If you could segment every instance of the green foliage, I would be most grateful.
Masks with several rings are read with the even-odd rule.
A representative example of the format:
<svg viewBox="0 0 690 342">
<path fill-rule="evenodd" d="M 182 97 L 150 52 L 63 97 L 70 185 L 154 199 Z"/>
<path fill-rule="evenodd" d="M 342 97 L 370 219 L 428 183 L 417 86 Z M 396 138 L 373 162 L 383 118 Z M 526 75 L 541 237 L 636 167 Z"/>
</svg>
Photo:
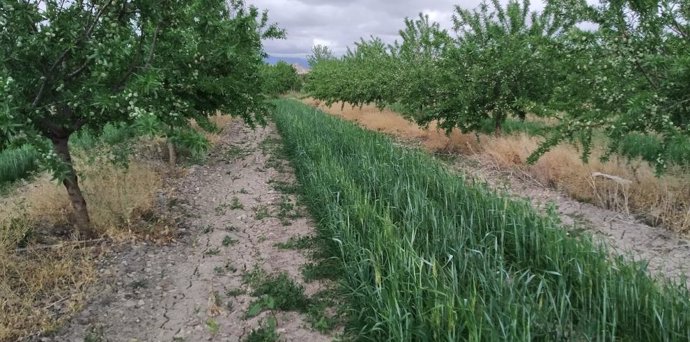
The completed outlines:
<svg viewBox="0 0 690 342">
<path fill-rule="evenodd" d="M 253 329 L 244 341 L 247 342 L 278 342 L 280 337 L 276 330 L 277 325 L 277 321 L 275 317 L 269 317 L 263 321 L 260 327 L 256 329 Z"/>
<path fill-rule="evenodd" d="M 548 0 L 542 12 L 530 12 L 528 0 L 512 0 L 503 6 L 498 0 L 493 0 L 472 10 L 455 6 L 453 36 L 422 15 L 416 20 L 407 19 L 398 43 L 388 47 L 376 38 L 358 43 L 352 52 L 339 59 L 327 59 L 314 65 L 305 88 L 310 95 L 329 104 L 340 101 L 356 105 L 372 103 L 381 106 L 395 104 L 400 112 L 423 125 L 436 121 L 448 131 L 458 127 L 464 131 L 487 131 L 486 123 L 493 120 L 493 131 L 500 132 L 509 117 L 523 119 L 527 112 L 561 118 L 560 123 L 530 158 L 531 163 L 560 142 L 568 141 L 581 143 L 584 161 L 591 153 L 594 135 L 601 131 L 607 138 L 605 159 L 619 150 L 630 134 L 658 136 L 661 141 L 655 152 L 638 154 L 662 171 L 671 163 L 678 164 L 674 145 L 690 136 L 690 5 L 684 0 L 604 0 L 598 5 L 589 5 L 585 0 Z"/>
<path fill-rule="evenodd" d="M 485 3 L 477 10 L 472 11 L 456 7 L 454 21 L 454 30 L 457 36 L 452 47 L 448 49 L 440 64 L 443 71 L 439 84 L 441 88 L 437 90 L 448 98 L 421 109 L 428 113 L 422 123 L 426 123 L 430 120 L 440 120 L 440 126 L 449 130 L 456 127 L 464 131 L 476 131 L 485 119 L 492 119 L 496 133 L 501 133 L 503 123 L 510 116 L 523 119 L 533 103 L 546 101 L 554 84 L 550 50 L 550 36 L 562 30 L 561 23 L 552 20 L 553 15 L 547 10 L 540 14 L 529 10 L 529 0 L 511 1 L 504 8 L 497 0 L 493 0 L 491 6 Z"/>
<path fill-rule="evenodd" d="M 280 249 L 286 249 L 284 250 L 292 249 L 297 250 L 308 249 L 313 247 L 315 243 L 314 237 L 305 236 L 301 236 L 297 237 L 293 236 L 287 242 L 283 243 L 276 243 L 274 246 Z"/>
<path fill-rule="evenodd" d="M 248 7 L 240 0 L 104 1 L 66 1 L 51 0 L 36 2 L 9 0 L 0 3 L 0 86 L 3 95 L 0 100 L 0 145 L 27 143 L 41 149 L 42 165 L 53 171 L 55 178 L 63 181 L 75 209 L 78 226 L 84 229 L 89 225 L 85 202 L 79 188 L 68 145 L 71 136 L 84 128 L 99 133 L 109 124 L 128 125 L 140 118 L 150 132 L 164 135 L 184 144 L 195 154 L 204 146 L 199 136 L 189 129 L 190 118 L 203 125 L 208 116 L 221 112 L 239 116 L 249 123 L 263 123 L 267 108 L 261 92 L 262 82 L 259 72 L 263 62 L 262 38 L 280 38 L 284 32 L 268 22 L 267 14 L 252 6 Z M 53 143 L 53 152 L 41 142 L 46 139 Z"/>
<path fill-rule="evenodd" d="M 312 54 L 308 56 L 308 62 L 309 66 L 313 68 L 317 64 L 323 61 L 331 60 L 335 59 L 334 55 L 328 46 L 320 45 L 315 45 L 312 49 Z"/>
<path fill-rule="evenodd" d="M 643 156 L 662 171 L 673 158 L 672 151 L 674 142 L 690 135 L 690 6 L 687 1 L 675 0 L 629 1 L 605 1 L 596 6 L 554 0 L 553 2 L 574 13 L 579 13 L 580 20 L 595 23 L 599 28 L 595 31 L 574 30 L 561 38 L 561 47 L 565 54 L 559 61 L 559 68 L 565 76 L 565 81 L 555 88 L 554 100 L 549 104 L 553 109 L 565 111 L 566 116 L 559 128 L 539 151 L 533 156 L 532 161 L 552 146 L 564 140 L 578 139 L 584 146 L 584 158 L 590 153 L 592 130 L 602 129 L 609 139 L 608 154 L 616 152 L 627 136 L 633 133 L 658 135 L 663 141 L 656 155 Z"/>
<path fill-rule="evenodd" d="M 24 145 L 18 148 L 11 148 L 0 151 L 0 188 L 14 181 L 30 176 L 38 167 L 38 163 L 39 155 L 35 148 L 30 145 Z"/>
<path fill-rule="evenodd" d="M 662 140 L 654 136 L 631 133 L 623 138 L 620 143 L 619 154 L 630 159 L 654 160 L 658 155 L 665 155 L 669 163 L 686 167 L 690 166 L 690 138 L 685 136 L 679 136 L 671 139 L 666 147 Z"/>
<path fill-rule="evenodd" d="M 299 91 L 302 86 L 302 80 L 293 66 L 283 61 L 279 61 L 276 65 L 270 65 L 266 64 L 262 66 L 261 72 L 261 76 L 263 80 L 263 91 L 266 95 L 275 96 L 286 93 L 289 91 Z"/>
<path fill-rule="evenodd" d="M 170 138 L 176 146 L 180 147 L 181 152 L 186 152 L 195 160 L 201 159 L 210 146 L 204 135 L 193 129 L 186 127 L 173 130 L 170 134 L 171 134 Z"/>
<path fill-rule="evenodd" d="M 555 214 L 541 215 L 526 202 L 502 197 L 480 184 L 475 184 L 445 169 L 440 163 L 424 153 L 399 147 L 383 135 L 370 132 L 295 102 L 284 100 L 276 103 L 275 120 L 289 150 L 306 202 L 319 225 L 319 234 L 333 245 L 332 251 L 344 267 L 343 277 L 352 321 L 346 329 L 357 339 L 384 341 L 442 340 L 457 341 L 611 340 L 686 341 L 690 336 L 690 295 L 684 283 L 657 282 L 649 276 L 644 263 L 635 263 L 613 256 L 585 235 L 572 237 L 561 227 Z"/>
<path fill-rule="evenodd" d="M 396 103 L 404 113 L 424 125 L 437 119 L 447 131 L 457 127 L 465 131 L 478 131 L 487 119 L 493 120 L 495 131 L 500 132 L 506 119 L 511 115 L 523 119 L 534 103 L 547 100 L 555 82 L 552 59 L 551 38 L 574 24 L 564 20 L 549 7 L 541 14 L 529 11 L 529 1 L 511 1 L 504 7 L 497 1 L 482 4 L 479 9 L 472 11 L 456 7 L 454 19 L 454 37 L 421 14 L 417 20 L 405 19 L 405 29 L 400 32 L 401 42 L 387 47 L 378 38 L 358 43 L 353 51 L 339 60 L 328 60 L 314 65 L 306 88 L 312 96 L 330 103 L 341 101 L 357 105 L 373 103 L 379 106 Z"/>
<path fill-rule="evenodd" d="M 391 48 L 392 54 L 396 56 L 398 61 L 396 86 L 399 90 L 389 102 L 394 99 L 400 112 L 418 121 L 425 121 L 426 110 L 440 101 L 446 94 L 439 90 L 442 86 L 442 77 L 445 72 L 439 62 L 443 59 L 445 54 L 452 44 L 452 40 L 447 31 L 441 29 L 439 24 L 430 22 L 428 16 L 420 15 L 417 20 L 405 19 L 405 29 L 400 32 L 402 42 Z"/>
<path fill-rule="evenodd" d="M 309 304 L 309 299 L 305 296 L 303 287 L 290 278 L 287 273 L 282 273 L 274 275 L 267 275 L 261 270 L 256 270 L 245 276 L 245 281 L 254 288 L 252 295 L 259 298 L 251 303 L 246 315 L 248 318 L 256 316 L 266 310 L 301 311 L 306 311 Z"/>
<path fill-rule="evenodd" d="M 507 118 L 502 125 L 502 133 L 510 135 L 524 133 L 530 136 L 545 136 L 551 131 L 551 127 L 540 122 L 536 121 L 520 120 Z M 495 121 L 490 118 L 486 118 L 483 122 L 479 123 L 479 127 L 475 130 L 480 133 L 489 134 L 495 132 Z"/>
<path fill-rule="evenodd" d="M 288 273 L 281 273 L 279 274 L 266 277 L 261 283 L 256 286 L 252 295 L 255 296 L 269 296 L 275 299 L 276 307 L 278 309 L 287 311 L 292 310 L 296 310 L 300 311 L 305 309 L 308 303 L 308 299 L 304 296 L 304 288 L 289 277 Z"/>
<path fill-rule="evenodd" d="M 369 103 L 374 103 L 382 107 L 386 105 L 395 92 L 394 76 L 396 68 L 396 61 L 389 53 L 388 46 L 379 39 L 373 39 L 369 41 L 361 40 L 353 50 L 349 50 L 345 56 L 339 59 L 325 59 L 313 65 L 308 77 L 305 89 L 311 96 L 324 101 L 329 105 L 335 102 L 341 101 L 355 105 L 361 105 Z"/>
</svg>

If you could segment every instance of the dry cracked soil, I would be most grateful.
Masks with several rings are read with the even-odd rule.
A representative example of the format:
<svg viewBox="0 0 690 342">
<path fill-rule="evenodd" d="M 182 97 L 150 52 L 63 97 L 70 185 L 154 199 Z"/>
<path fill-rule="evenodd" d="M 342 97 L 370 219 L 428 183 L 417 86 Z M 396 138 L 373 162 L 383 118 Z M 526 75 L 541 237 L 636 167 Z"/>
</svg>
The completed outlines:
<svg viewBox="0 0 690 342">
<path fill-rule="evenodd" d="M 289 242 L 291 238 L 313 236 L 314 224 L 302 214 L 305 210 L 298 205 L 294 194 L 286 194 L 276 190 L 275 184 L 293 184 L 295 180 L 289 164 L 275 155 L 275 147 L 281 143 L 273 125 L 252 130 L 236 119 L 225 131 L 223 142 L 212 151 L 205 165 L 193 167 L 177 186 L 178 197 L 167 203 L 185 220 L 187 235 L 176 243 L 164 246 L 139 243 L 109 257 L 101 266 L 101 284 L 89 295 L 92 299 L 82 311 L 53 336 L 39 338 L 46 341 L 244 341 L 255 330 L 265 326 L 264 332 L 283 341 L 331 341 L 334 336 L 320 333 L 311 327 L 305 314 L 295 311 L 272 310 L 273 306 L 266 297 L 253 296 L 261 280 L 250 281 L 248 276 L 263 277 L 285 273 L 293 282 L 302 285 L 306 297 L 313 296 L 331 285 L 320 282 L 304 282 L 301 269 L 309 260 L 309 251 L 280 248 L 275 244 Z"/>
</svg>

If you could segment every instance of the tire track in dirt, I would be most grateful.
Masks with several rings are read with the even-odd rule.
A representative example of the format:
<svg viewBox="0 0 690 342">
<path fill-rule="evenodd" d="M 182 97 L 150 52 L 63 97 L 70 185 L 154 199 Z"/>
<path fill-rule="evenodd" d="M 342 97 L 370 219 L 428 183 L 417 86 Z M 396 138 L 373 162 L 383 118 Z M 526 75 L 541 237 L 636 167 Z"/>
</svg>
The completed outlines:
<svg viewBox="0 0 690 342">
<path fill-rule="evenodd" d="M 271 181 L 296 182 L 286 161 L 276 160 L 262 145 L 268 141 L 280 142 L 273 124 L 253 131 L 236 119 L 226 130 L 224 141 L 212 152 L 206 165 L 193 168 L 176 189 L 184 195 L 175 201 L 184 213 L 191 231 L 186 243 L 162 247 L 140 244 L 111 258 L 108 265 L 101 268 L 103 283 L 85 309 L 55 336 L 40 339 L 46 341 L 82 341 L 86 338 L 97 341 L 241 341 L 268 320 L 275 319 L 275 331 L 283 341 L 328 341 L 334 338 L 311 330 L 305 315 L 295 312 L 265 311 L 249 319 L 247 312 L 257 299 L 251 296 L 254 286 L 246 281 L 247 275 L 262 269 L 267 274 L 287 273 L 291 279 L 303 285 L 307 296 L 312 296 L 326 287 L 323 283 L 313 282 L 306 284 L 302 281 L 301 267 L 309 261 L 303 251 L 288 250 L 275 247 L 275 243 L 287 243 L 291 238 L 314 235 L 313 223 L 309 219 L 293 215 L 288 218 L 276 215 L 286 207 L 299 211 L 294 195 L 282 194 L 272 188 Z"/>
</svg>

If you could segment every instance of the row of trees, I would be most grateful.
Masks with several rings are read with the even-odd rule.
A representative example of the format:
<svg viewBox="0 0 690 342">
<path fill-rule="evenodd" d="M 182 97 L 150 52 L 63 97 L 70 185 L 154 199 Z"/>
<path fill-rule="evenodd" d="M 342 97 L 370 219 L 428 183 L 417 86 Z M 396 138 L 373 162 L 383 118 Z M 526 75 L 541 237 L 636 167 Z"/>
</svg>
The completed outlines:
<svg viewBox="0 0 690 342">
<path fill-rule="evenodd" d="M 262 67 L 261 74 L 263 81 L 263 91 L 265 95 L 276 96 L 292 91 L 300 91 L 302 87 L 303 81 L 302 76 L 298 74 L 296 69 L 291 65 L 283 61 L 280 61 L 274 65 L 266 64 Z"/>
<path fill-rule="evenodd" d="M 285 32 L 268 22 L 267 13 L 246 5 L 240 0 L 90 0 L 80 1 L 45 0 L 37 1 L 8 0 L 0 3 L 0 148 L 30 143 L 41 150 L 44 164 L 66 188 L 75 212 L 75 225 L 83 236 L 93 235 L 86 204 L 80 189 L 68 143 L 71 136 L 83 129 L 99 131 L 109 123 L 129 124 L 135 121 L 146 123 L 147 129 L 171 138 L 185 136 L 191 118 L 205 127 L 212 128 L 207 118 L 219 111 L 239 116 L 251 124 L 263 122 L 268 109 L 262 91 L 261 69 L 264 55 L 261 40 L 267 38 L 282 38 Z M 48 139 L 51 147 L 43 143 Z"/>
<path fill-rule="evenodd" d="M 390 46 L 375 38 L 360 41 L 341 58 L 315 58 L 306 89 L 312 96 L 330 103 L 341 101 L 355 105 L 374 103 L 381 107 L 394 103 L 422 126 L 436 120 L 445 130 L 477 131 L 486 120 L 493 120 L 497 134 L 508 117 L 525 118 L 527 112 L 560 118 L 561 122 L 532 157 L 533 161 L 552 147 L 566 140 L 579 140 L 584 147 L 583 159 L 590 154 L 593 132 L 601 130 L 608 136 L 608 155 L 616 151 L 623 138 L 633 132 L 659 137 L 662 148 L 653 161 L 661 170 L 666 166 L 665 152 L 677 136 L 690 136 L 690 3 L 683 0 L 605 0 L 595 7 L 582 0 L 548 0 L 542 12 L 532 12 L 528 0 L 511 0 L 504 6 L 495 0 L 472 10 L 455 7 L 452 32 L 448 32 L 422 14 L 415 20 L 407 19 L 398 42 Z"/>
</svg>

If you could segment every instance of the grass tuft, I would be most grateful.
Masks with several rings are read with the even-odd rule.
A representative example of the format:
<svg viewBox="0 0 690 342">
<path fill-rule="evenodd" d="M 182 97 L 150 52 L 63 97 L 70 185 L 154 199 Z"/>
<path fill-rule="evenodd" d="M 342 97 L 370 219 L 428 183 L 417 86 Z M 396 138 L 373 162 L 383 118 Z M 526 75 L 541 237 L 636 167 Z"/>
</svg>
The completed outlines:
<svg viewBox="0 0 690 342">
<path fill-rule="evenodd" d="M 252 330 L 251 332 L 245 340 L 247 342 L 274 342 L 279 341 L 279 335 L 276 330 L 277 325 L 277 321 L 274 317 L 270 317 L 263 321 L 261 326 L 257 329 Z"/>
</svg>

